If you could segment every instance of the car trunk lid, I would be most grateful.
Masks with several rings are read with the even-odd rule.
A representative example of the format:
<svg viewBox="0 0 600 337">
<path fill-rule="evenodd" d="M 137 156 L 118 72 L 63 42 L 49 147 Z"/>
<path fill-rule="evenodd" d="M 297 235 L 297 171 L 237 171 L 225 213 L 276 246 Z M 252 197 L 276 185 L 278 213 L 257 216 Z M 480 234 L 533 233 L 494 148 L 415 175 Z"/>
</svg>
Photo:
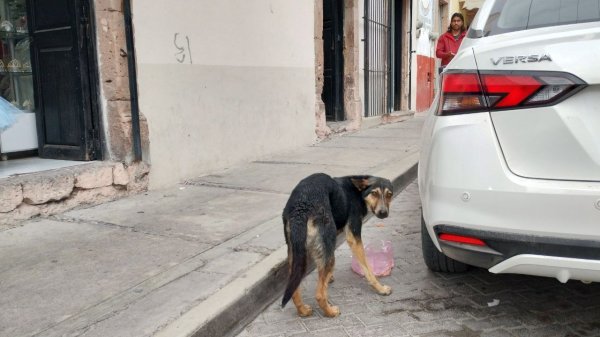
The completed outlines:
<svg viewBox="0 0 600 337">
<path fill-rule="evenodd" d="M 472 47 L 480 73 L 493 72 L 504 74 L 532 72 L 538 74 L 547 72 L 571 74 L 585 82 L 587 86 L 566 99 L 546 106 L 526 107 L 521 106 L 517 109 L 492 109 L 490 113 L 499 143 L 508 166 L 513 173 L 522 177 L 559 180 L 592 181 L 600 181 L 600 65 L 596 62 L 600 57 L 600 27 L 596 23 L 544 28 L 485 37 L 486 43 L 479 43 Z"/>
</svg>

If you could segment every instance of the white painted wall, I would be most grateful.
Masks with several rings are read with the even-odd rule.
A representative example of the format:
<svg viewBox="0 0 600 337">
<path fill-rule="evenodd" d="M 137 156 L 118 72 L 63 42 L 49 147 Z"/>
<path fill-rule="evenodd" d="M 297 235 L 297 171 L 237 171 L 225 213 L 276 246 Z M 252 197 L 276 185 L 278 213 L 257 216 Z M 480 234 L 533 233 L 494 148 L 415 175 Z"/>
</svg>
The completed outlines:
<svg viewBox="0 0 600 337">
<path fill-rule="evenodd" d="M 438 0 L 416 0 L 416 9 L 415 13 L 417 13 L 416 20 L 416 25 L 421 26 L 416 33 L 416 47 L 415 49 L 417 54 L 433 58 L 435 57 L 435 40 L 431 39 L 430 33 L 435 32 L 434 27 L 435 18 L 434 11 L 438 6 Z"/>
<path fill-rule="evenodd" d="M 312 1 L 248 0 L 138 0 L 133 2 L 133 20 L 138 72 L 138 83 L 140 111 L 148 120 L 150 138 L 151 188 L 163 187 L 225 167 L 310 143 L 315 140 L 315 90 L 314 5 Z"/>
</svg>

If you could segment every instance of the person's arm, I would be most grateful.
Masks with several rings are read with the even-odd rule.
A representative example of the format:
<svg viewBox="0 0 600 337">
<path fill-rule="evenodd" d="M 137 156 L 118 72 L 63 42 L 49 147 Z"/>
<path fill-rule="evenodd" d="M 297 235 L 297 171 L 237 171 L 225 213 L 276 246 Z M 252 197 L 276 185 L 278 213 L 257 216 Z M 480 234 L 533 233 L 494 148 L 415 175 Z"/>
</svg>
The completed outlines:
<svg viewBox="0 0 600 337">
<path fill-rule="evenodd" d="M 445 45 L 444 41 L 443 43 L 443 39 L 440 35 L 440 37 L 438 40 L 436 48 L 436 57 L 442 59 L 444 58 L 446 53 L 444 49 Z"/>
<path fill-rule="evenodd" d="M 443 37 L 439 37 L 436 49 L 436 57 L 441 59 L 445 59 L 453 56 L 450 51 L 448 51 L 447 45 L 445 41 L 444 42 Z"/>
</svg>

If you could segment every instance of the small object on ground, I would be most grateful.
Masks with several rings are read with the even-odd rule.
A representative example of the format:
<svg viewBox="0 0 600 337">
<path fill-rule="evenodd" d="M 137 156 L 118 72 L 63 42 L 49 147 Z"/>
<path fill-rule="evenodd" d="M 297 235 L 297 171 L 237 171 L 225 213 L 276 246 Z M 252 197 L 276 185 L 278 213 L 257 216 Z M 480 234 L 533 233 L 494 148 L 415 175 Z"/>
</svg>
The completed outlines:
<svg viewBox="0 0 600 337">
<path fill-rule="evenodd" d="M 367 263 L 370 265 L 371 269 L 375 276 L 389 276 L 394 265 L 393 251 L 391 241 L 380 240 L 379 242 L 365 244 L 364 250 L 365 252 Z M 354 255 L 352 258 L 352 270 L 363 277 L 364 275 L 363 271 Z"/>
<path fill-rule="evenodd" d="M 488 302 L 487 305 L 488 303 L 488 307 L 493 307 L 499 305 L 500 301 L 501 300 L 495 299 L 494 298 L 492 302 Z"/>
</svg>

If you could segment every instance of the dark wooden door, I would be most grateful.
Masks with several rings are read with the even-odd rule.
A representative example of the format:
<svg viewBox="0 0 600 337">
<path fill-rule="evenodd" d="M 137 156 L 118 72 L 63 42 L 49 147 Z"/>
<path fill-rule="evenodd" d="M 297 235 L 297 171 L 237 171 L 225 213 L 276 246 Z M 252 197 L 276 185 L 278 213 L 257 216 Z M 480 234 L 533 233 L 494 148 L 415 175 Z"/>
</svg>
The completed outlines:
<svg viewBox="0 0 600 337">
<path fill-rule="evenodd" d="M 339 121 L 344 119 L 343 98 L 343 0 L 323 0 L 323 30 L 324 52 L 324 83 L 322 95 L 322 99 L 325 105 L 327 120 L 332 120 Z"/>
<path fill-rule="evenodd" d="M 392 87 L 393 91 L 392 95 L 393 99 L 393 109 L 397 111 L 402 110 L 402 91 L 404 82 L 402 77 L 403 71 L 403 48 L 405 34 L 403 34 L 403 14 L 402 16 L 403 7 L 405 6 L 403 2 L 392 2 L 393 6 L 393 11 L 392 28 L 394 32 L 393 38 L 394 38 L 392 59 L 394 66 Z M 410 85 L 407 85 L 408 89 L 410 90 Z M 410 6 L 406 9 L 409 10 Z"/>
<path fill-rule="evenodd" d="M 88 57 L 88 35 L 89 25 L 87 0 L 28 0 L 27 4 L 29 16 L 28 23 L 32 38 L 31 44 L 32 64 L 34 75 L 39 152 L 40 157 L 46 158 L 80 160 L 95 160 L 94 139 L 96 135 L 93 124 Z"/>
</svg>

